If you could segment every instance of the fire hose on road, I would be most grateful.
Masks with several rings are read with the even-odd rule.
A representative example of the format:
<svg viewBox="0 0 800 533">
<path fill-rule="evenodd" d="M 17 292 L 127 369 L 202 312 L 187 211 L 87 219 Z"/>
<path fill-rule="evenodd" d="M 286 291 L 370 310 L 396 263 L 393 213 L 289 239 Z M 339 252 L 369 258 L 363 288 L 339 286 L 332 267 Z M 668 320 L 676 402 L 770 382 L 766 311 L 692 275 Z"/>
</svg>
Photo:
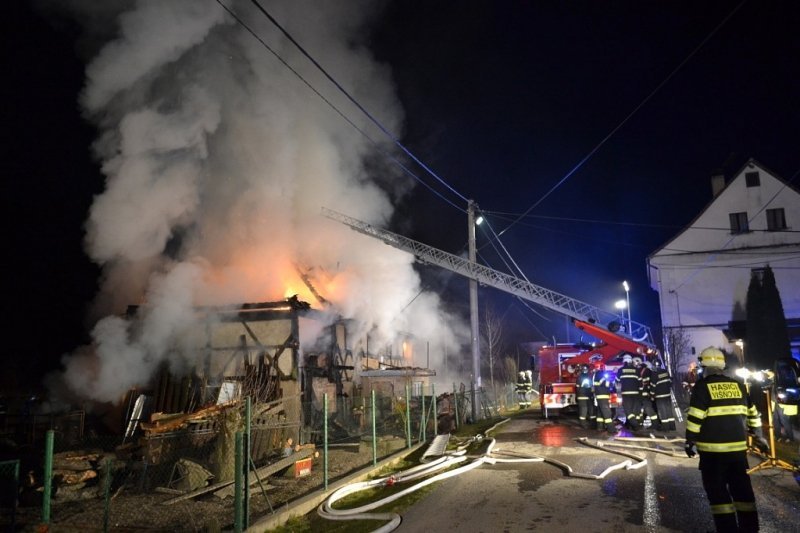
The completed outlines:
<svg viewBox="0 0 800 533">
<path fill-rule="evenodd" d="M 647 464 L 646 458 L 630 453 L 608 449 L 603 445 L 590 443 L 584 438 L 576 440 L 580 443 L 602 451 L 625 457 L 623 461 L 607 468 L 599 474 L 592 474 L 575 472 L 571 466 L 563 462 L 542 456 L 523 454 L 509 450 L 495 449 L 496 443 L 495 439 L 491 438 L 484 454 L 461 466 L 456 466 L 471 458 L 465 453 L 468 445 L 485 439 L 481 434 L 468 441 L 457 450 L 432 461 L 386 477 L 347 485 L 335 491 L 317 509 L 319 516 L 332 520 L 387 520 L 386 524 L 374 531 L 383 533 L 395 530 L 401 524 L 401 517 L 396 513 L 376 513 L 372 511 L 412 493 L 435 482 L 459 475 L 479 467 L 484 464 L 531 462 L 546 462 L 560 468 L 570 477 L 589 479 L 602 479 L 610 473 L 619 469 L 631 470 L 641 468 Z M 389 496 L 361 506 L 349 509 L 335 509 L 334 505 L 344 497 L 363 491 L 417 480 L 421 481 Z"/>
</svg>

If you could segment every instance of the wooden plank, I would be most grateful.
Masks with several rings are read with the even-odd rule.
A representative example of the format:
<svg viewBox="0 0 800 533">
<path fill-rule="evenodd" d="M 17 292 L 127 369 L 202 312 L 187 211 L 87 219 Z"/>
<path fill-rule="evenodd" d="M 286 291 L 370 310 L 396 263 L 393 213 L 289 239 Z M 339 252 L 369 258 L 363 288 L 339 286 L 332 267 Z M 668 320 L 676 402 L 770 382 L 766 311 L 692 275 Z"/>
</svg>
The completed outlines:
<svg viewBox="0 0 800 533">
<path fill-rule="evenodd" d="M 163 505 L 169 505 L 211 492 L 233 484 L 235 480 L 230 480 L 203 487 L 169 500 L 162 502 Z"/>
<path fill-rule="evenodd" d="M 299 450 L 286 457 L 279 460 L 274 463 L 267 465 L 256 470 L 255 473 L 249 472 L 248 479 L 249 486 L 255 485 L 259 479 L 263 481 L 270 476 L 283 469 L 292 466 L 296 462 L 311 456 L 315 453 L 315 449 L 311 447 L 307 447 Z M 235 487 L 225 487 L 215 492 L 215 496 L 223 499 L 234 494 Z"/>
</svg>

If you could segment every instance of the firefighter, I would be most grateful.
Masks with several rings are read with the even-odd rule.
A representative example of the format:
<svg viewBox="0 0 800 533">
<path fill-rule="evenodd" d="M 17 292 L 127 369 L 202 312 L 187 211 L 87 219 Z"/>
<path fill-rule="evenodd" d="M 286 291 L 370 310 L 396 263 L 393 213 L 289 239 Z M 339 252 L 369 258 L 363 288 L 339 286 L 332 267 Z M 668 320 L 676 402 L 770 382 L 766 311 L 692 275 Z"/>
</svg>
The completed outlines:
<svg viewBox="0 0 800 533">
<path fill-rule="evenodd" d="M 703 371 L 702 376 L 693 386 L 687 417 L 685 451 L 690 458 L 700 453 L 699 465 L 703 485 L 709 501 L 717 532 L 732 531 L 749 532 L 758 530 L 758 518 L 755 499 L 750 478 L 747 472 L 747 433 L 753 434 L 753 444 L 761 450 L 768 452 L 770 447 L 761 434 L 761 422 L 760 415 L 743 384 L 723 374 L 725 363 L 724 354 L 717 348 L 709 347 L 700 352 L 699 361 Z"/>
<path fill-rule="evenodd" d="M 527 391 L 528 390 L 527 383 L 527 377 L 525 371 L 520 371 L 518 375 L 518 380 L 516 385 L 515 390 L 517 394 L 520 409 L 524 409 L 528 406 Z"/>
<path fill-rule="evenodd" d="M 639 366 L 640 387 L 640 391 L 643 414 L 643 419 L 649 420 L 651 427 L 655 427 L 659 424 L 654 403 L 655 400 L 652 364 L 650 361 L 645 361 Z"/>
<path fill-rule="evenodd" d="M 532 400 L 534 389 L 533 378 L 533 374 L 532 370 L 526 370 L 526 376 L 527 390 L 526 388 L 527 396 L 526 395 L 528 405 L 530 408 Z"/>
<path fill-rule="evenodd" d="M 576 379 L 577 389 L 577 399 L 579 423 L 582 428 L 591 428 L 595 425 L 596 419 L 594 412 L 594 405 L 592 377 L 590 373 L 588 364 L 582 364 Z"/>
<path fill-rule="evenodd" d="M 612 412 L 609 403 L 612 383 L 614 379 L 612 372 L 606 372 L 604 367 L 600 366 L 596 370 L 593 377 L 594 396 L 597 404 L 597 427 L 599 431 L 605 430 L 609 433 L 615 433 L 616 431 L 613 421 Z"/>
<path fill-rule="evenodd" d="M 669 432 L 676 430 L 674 415 L 672 408 L 672 382 L 671 377 L 667 369 L 662 364 L 660 359 L 656 359 L 654 363 L 654 370 L 652 382 L 656 408 L 658 416 L 658 429 Z"/>
<path fill-rule="evenodd" d="M 634 366 L 632 356 L 626 354 L 623 358 L 623 366 L 618 369 L 617 374 L 617 379 L 620 383 L 623 409 L 626 415 L 626 420 L 625 425 L 635 432 L 639 427 L 638 417 L 641 409 L 640 379 L 637 370 Z"/>
</svg>

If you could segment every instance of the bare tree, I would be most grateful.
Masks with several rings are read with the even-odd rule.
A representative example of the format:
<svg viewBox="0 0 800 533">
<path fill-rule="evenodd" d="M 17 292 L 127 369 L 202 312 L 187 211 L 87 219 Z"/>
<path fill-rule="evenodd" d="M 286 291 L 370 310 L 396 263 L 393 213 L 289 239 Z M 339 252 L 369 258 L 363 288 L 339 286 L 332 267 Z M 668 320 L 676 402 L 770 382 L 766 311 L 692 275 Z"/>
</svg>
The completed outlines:
<svg viewBox="0 0 800 533">
<path fill-rule="evenodd" d="M 665 364 L 671 375 L 673 384 L 673 388 L 678 398 L 678 391 L 682 391 L 681 396 L 685 396 L 685 392 L 682 387 L 676 386 L 683 382 L 686 372 L 679 373 L 679 370 L 684 363 L 688 365 L 691 359 L 691 338 L 687 330 L 681 327 L 667 327 L 663 329 L 663 338 L 665 350 Z"/>
<path fill-rule="evenodd" d="M 490 380 L 493 392 L 495 389 L 495 364 L 499 361 L 500 353 L 502 346 L 504 333 L 503 328 L 502 319 L 491 306 L 484 307 L 484 317 L 481 334 L 481 338 L 484 348 L 484 353 L 487 354 L 489 366 Z"/>
</svg>

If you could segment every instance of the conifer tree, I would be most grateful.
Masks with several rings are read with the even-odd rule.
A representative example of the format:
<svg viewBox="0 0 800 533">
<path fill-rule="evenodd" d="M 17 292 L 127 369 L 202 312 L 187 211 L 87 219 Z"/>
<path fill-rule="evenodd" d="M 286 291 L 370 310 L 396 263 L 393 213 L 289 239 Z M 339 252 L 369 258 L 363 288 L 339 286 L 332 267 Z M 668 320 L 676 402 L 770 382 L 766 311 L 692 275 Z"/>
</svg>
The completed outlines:
<svg viewBox="0 0 800 533">
<path fill-rule="evenodd" d="M 767 369 L 772 369 L 777 358 L 790 357 L 790 346 L 784 311 L 772 269 L 767 265 L 760 276 L 754 274 L 751 278 L 747 293 L 746 312 L 746 329 L 745 362 L 749 368 L 758 370 Z"/>
</svg>

